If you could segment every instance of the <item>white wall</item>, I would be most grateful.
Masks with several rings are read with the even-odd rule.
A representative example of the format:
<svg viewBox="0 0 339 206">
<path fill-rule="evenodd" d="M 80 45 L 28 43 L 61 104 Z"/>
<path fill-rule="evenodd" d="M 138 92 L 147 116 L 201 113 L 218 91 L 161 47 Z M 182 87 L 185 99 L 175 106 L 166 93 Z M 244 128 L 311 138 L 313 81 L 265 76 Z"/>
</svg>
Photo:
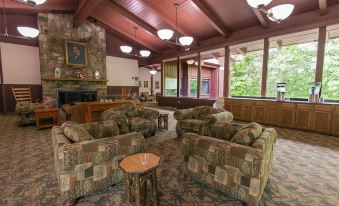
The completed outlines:
<svg viewBox="0 0 339 206">
<path fill-rule="evenodd" d="M 106 56 L 107 73 L 107 77 L 108 81 L 107 86 L 138 86 L 138 82 L 133 79 L 134 77 L 138 77 L 139 73 L 138 72 L 138 61 L 129 59 L 110 56 Z"/>
<path fill-rule="evenodd" d="M 38 47 L 27 46 L 14 44 L 4 43 L 0 42 L 1 55 L 2 63 L 4 84 L 41 84 L 40 66 L 39 49 Z"/>
<path fill-rule="evenodd" d="M 151 70 L 143 67 L 140 67 L 139 70 L 139 81 L 141 81 L 141 87 L 139 87 L 139 93 L 143 92 L 147 92 L 151 93 L 151 76 L 149 72 Z M 160 94 L 161 90 L 161 73 L 159 70 L 153 77 L 153 83 L 154 93 L 155 95 L 158 91 Z M 159 89 L 155 89 L 155 81 L 159 81 Z M 148 81 L 148 88 L 144 88 L 144 81 Z"/>
</svg>

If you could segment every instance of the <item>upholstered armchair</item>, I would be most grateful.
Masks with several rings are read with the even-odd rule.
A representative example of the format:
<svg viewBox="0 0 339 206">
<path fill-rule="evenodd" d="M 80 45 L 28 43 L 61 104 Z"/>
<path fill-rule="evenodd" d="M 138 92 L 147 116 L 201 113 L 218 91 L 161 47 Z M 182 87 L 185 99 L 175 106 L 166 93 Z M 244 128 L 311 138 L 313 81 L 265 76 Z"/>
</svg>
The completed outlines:
<svg viewBox="0 0 339 206">
<path fill-rule="evenodd" d="M 120 134 L 123 134 L 131 132 L 138 132 L 142 133 L 146 137 L 153 136 L 156 131 L 157 125 L 156 121 L 160 114 L 157 110 L 145 108 L 138 108 L 134 105 L 130 103 L 124 104 L 117 107 L 112 108 L 103 112 L 101 116 L 103 120 L 114 120 L 118 125 Z"/>
<path fill-rule="evenodd" d="M 192 133 L 185 133 L 182 137 L 182 145 L 185 174 L 197 181 L 203 183 L 216 190 L 226 193 L 231 196 L 242 201 L 248 205 L 253 206 L 257 206 L 262 195 L 272 168 L 273 152 L 274 145 L 276 141 L 276 131 L 272 128 L 260 128 L 261 132 L 257 133 L 258 138 L 248 145 L 237 144 L 235 141 L 239 140 L 239 136 L 245 136 L 249 134 L 247 130 L 239 132 L 242 126 L 237 124 L 223 123 L 214 124 L 213 136 L 204 136 Z"/>
<path fill-rule="evenodd" d="M 61 127 L 53 127 L 51 133 L 52 137 L 55 160 L 56 173 L 59 184 L 63 203 L 71 205 L 75 203 L 77 198 L 81 197 L 99 190 L 104 190 L 113 185 L 123 180 L 123 173 L 119 168 L 118 163 L 125 156 L 144 151 L 145 140 L 141 133 L 131 133 L 122 135 L 118 135 L 118 129 L 115 121 L 105 121 L 83 124 L 82 125 L 94 139 L 76 143 L 72 143 L 64 131 Z"/>
<path fill-rule="evenodd" d="M 148 101 L 154 101 L 155 99 L 155 97 L 151 95 L 150 96 L 148 92 L 142 92 L 141 95 L 141 101 L 147 102 Z"/>
<path fill-rule="evenodd" d="M 231 122 L 233 119 L 233 114 L 222 109 L 216 109 L 212 107 L 208 106 L 200 106 L 194 108 L 178 110 L 174 112 L 174 117 L 177 121 L 176 127 L 177 137 L 181 137 L 182 134 L 186 132 L 190 132 L 203 135 L 209 135 L 210 131 L 210 127 L 217 122 Z"/>
<path fill-rule="evenodd" d="M 44 109 L 48 107 L 45 104 L 41 103 L 22 102 L 18 102 L 16 105 L 15 111 L 17 115 L 18 121 L 18 126 L 22 126 L 26 125 L 35 124 L 36 120 L 35 119 L 35 110 L 40 109 Z"/>
</svg>

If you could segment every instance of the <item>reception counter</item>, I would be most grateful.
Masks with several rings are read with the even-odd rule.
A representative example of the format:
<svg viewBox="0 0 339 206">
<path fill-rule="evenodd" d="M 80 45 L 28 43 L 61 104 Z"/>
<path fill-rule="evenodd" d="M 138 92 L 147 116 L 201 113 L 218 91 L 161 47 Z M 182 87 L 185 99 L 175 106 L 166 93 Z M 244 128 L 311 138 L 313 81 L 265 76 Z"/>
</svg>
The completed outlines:
<svg viewBox="0 0 339 206">
<path fill-rule="evenodd" d="M 282 101 L 284 102 L 268 99 L 257 99 L 235 98 L 225 98 L 225 109 L 233 113 L 235 120 L 247 121 L 250 122 L 252 121 L 268 125 L 297 129 L 314 132 L 332 135 L 339 136 L 339 104 L 335 103 L 311 103 L 300 101 Z"/>
</svg>

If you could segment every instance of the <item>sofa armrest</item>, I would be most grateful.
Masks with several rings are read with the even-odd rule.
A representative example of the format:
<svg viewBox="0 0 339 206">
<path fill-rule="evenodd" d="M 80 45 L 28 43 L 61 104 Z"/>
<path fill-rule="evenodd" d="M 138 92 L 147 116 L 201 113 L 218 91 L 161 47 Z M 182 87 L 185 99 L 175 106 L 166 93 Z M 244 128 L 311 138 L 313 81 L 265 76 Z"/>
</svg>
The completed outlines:
<svg viewBox="0 0 339 206">
<path fill-rule="evenodd" d="M 175 116 L 173 117 L 177 120 L 192 119 L 193 109 L 194 108 L 190 108 L 188 109 L 176 110 L 173 115 Z"/>
<path fill-rule="evenodd" d="M 158 118 L 160 114 L 159 111 L 152 109 L 144 108 L 140 110 L 140 116 L 144 118 L 152 121 L 157 119 Z"/>
<path fill-rule="evenodd" d="M 89 133 L 96 139 L 102 138 L 111 137 L 119 135 L 119 129 L 117 123 L 113 120 L 103 120 L 105 121 L 94 122 L 81 124 L 88 132 Z"/>
<path fill-rule="evenodd" d="M 231 122 L 233 119 L 233 114 L 231 112 L 225 111 L 224 112 L 214 113 L 216 114 L 211 114 L 206 117 L 209 123 L 209 124 L 213 124 L 217 122 Z"/>
<path fill-rule="evenodd" d="M 182 148 L 184 156 L 184 161 L 192 168 L 198 167 L 198 162 L 203 160 L 202 166 L 210 165 L 214 168 L 218 167 L 223 168 L 227 167 L 231 170 L 233 169 L 238 170 L 244 175 L 253 177 L 257 177 L 260 173 L 262 158 L 262 151 L 251 147 L 245 146 L 214 138 L 195 134 L 191 133 L 184 133 L 182 141 Z"/>
<path fill-rule="evenodd" d="M 252 145 L 252 147 L 257 149 L 266 151 L 267 150 L 271 150 L 275 143 L 277 138 L 277 136 L 276 132 L 274 128 L 265 128 L 262 133 L 256 140 Z"/>
</svg>

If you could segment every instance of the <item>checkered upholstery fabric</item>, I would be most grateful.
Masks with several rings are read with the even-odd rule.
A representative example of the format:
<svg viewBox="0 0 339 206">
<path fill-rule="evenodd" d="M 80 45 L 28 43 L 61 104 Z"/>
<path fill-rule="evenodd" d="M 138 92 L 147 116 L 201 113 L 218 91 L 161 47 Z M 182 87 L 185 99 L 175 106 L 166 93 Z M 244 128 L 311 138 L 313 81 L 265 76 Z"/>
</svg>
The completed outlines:
<svg viewBox="0 0 339 206">
<path fill-rule="evenodd" d="M 174 112 L 174 117 L 177 121 L 176 128 L 177 136 L 179 137 L 186 132 L 190 132 L 203 135 L 210 135 L 211 128 L 213 124 L 220 122 L 231 122 L 233 119 L 233 114 L 222 109 L 216 109 L 212 107 L 208 106 L 200 106 L 194 108 L 188 109 L 178 110 Z"/>
<path fill-rule="evenodd" d="M 22 126 L 24 125 L 35 124 L 35 114 L 34 110 L 39 109 L 45 109 L 46 107 L 46 105 L 42 103 L 38 103 L 22 102 L 18 102 L 16 105 L 16 109 L 15 109 L 18 119 L 18 125 Z"/>
<path fill-rule="evenodd" d="M 143 151 L 145 142 L 142 134 L 138 133 L 132 133 L 105 138 L 98 139 L 80 142 L 78 143 L 71 143 L 65 136 L 60 128 L 61 127 L 53 127 L 52 132 L 53 145 L 55 161 L 56 172 L 60 187 L 62 201 L 65 203 L 98 190 L 106 189 L 116 183 L 121 181 L 123 177 L 123 172 L 119 169 L 118 165 L 121 159 L 126 156 Z"/>
<path fill-rule="evenodd" d="M 252 146 L 246 146 L 213 137 L 204 136 L 192 133 L 187 133 L 183 134 L 182 145 L 184 164 L 186 173 L 198 181 L 206 184 L 215 189 L 223 192 L 250 205 L 258 205 L 269 175 L 271 171 L 273 155 L 273 149 L 276 139 L 276 131 L 272 128 L 266 128 L 258 139 L 254 142 Z"/>
</svg>

